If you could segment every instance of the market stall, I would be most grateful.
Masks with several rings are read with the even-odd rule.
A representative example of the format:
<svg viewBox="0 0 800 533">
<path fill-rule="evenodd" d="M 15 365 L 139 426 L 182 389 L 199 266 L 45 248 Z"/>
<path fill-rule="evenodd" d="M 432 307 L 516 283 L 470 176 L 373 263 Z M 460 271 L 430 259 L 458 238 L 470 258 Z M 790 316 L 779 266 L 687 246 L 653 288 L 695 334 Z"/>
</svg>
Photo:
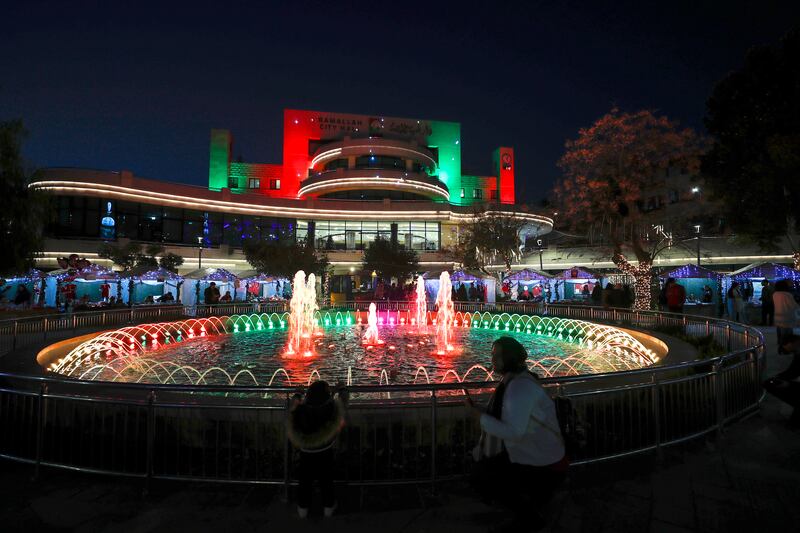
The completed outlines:
<svg viewBox="0 0 800 533">
<path fill-rule="evenodd" d="M 574 300 L 582 302 L 590 302 L 592 293 L 598 284 L 602 287 L 603 275 L 585 268 L 576 266 L 560 272 L 554 275 L 554 281 L 552 284 L 552 296 L 551 301 L 568 300 Z"/>
<path fill-rule="evenodd" d="M 722 273 L 694 264 L 688 264 L 666 271 L 659 275 L 662 288 L 667 279 L 674 278 L 678 284 L 684 287 L 686 294 L 686 300 L 684 307 L 684 313 L 706 316 L 716 316 L 723 299 Z"/>
<path fill-rule="evenodd" d="M 552 296 L 550 292 L 550 285 L 553 277 L 548 274 L 530 269 L 523 269 L 505 277 L 503 293 L 507 291 L 509 296 L 512 301 L 540 301 Z"/>
<path fill-rule="evenodd" d="M 184 290 L 182 290 L 181 299 L 182 303 L 186 305 L 205 304 L 205 291 L 213 282 L 219 291 L 220 303 L 224 303 L 225 295 L 229 293 L 232 301 L 235 301 L 236 290 L 240 285 L 239 277 L 225 269 L 206 268 L 193 271 L 184 276 L 185 282 Z"/>
<path fill-rule="evenodd" d="M 774 263 L 761 262 L 749 265 L 728 274 L 723 280 L 723 289 L 726 293 L 733 282 L 738 282 L 740 286 L 740 291 L 747 307 L 747 321 L 753 323 L 760 321 L 761 292 L 763 280 L 769 280 L 773 285 L 779 280 L 790 280 L 797 289 L 800 284 L 800 272 L 788 266 Z"/>
<path fill-rule="evenodd" d="M 107 303 L 112 300 L 118 300 L 120 293 L 119 274 L 100 265 L 92 264 L 80 269 L 62 269 L 49 272 L 45 282 L 45 305 L 53 307 L 72 302 L 74 308 L 96 305 L 102 303 Z"/>
<path fill-rule="evenodd" d="M 185 279 L 176 273 L 163 268 L 151 268 L 144 269 L 135 269 L 121 280 L 121 296 L 124 303 L 129 304 L 176 302 L 180 301 L 181 288 Z"/>
<path fill-rule="evenodd" d="M 28 273 L 23 274 L 2 279 L 0 279 L 0 306 L 24 305 L 37 306 L 42 305 L 44 285 L 46 274 L 39 270 L 35 269 L 31 269 Z"/>
<path fill-rule="evenodd" d="M 450 271 L 450 278 L 453 290 L 453 301 L 474 301 L 492 303 L 496 302 L 496 281 L 493 277 L 478 271 L 462 270 Z M 439 288 L 439 282 L 442 270 L 433 270 L 424 273 L 423 278 L 425 282 L 426 292 L 429 301 L 435 301 Z"/>
<path fill-rule="evenodd" d="M 251 299 L 266 299 L 283 298 L 287 288 L 285 285 L 290 283 L 288 279 L 277 277 L 251 270 L 238 273 L 241 283 L 236 295 L 237 300 L 245 301 Z"/>
</svg>

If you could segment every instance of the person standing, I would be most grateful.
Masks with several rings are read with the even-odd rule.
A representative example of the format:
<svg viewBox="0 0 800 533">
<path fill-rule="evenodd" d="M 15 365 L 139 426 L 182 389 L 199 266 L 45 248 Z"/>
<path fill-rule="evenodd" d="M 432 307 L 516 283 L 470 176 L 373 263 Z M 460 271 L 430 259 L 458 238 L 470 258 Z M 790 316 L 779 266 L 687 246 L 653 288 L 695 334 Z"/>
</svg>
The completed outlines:
<svg viewBox="0 0 800 533">
<path fill-rule="evenodd" d="M 762 326 L 772 326 L 774 321 L 774 307 L 773 296 L 775 291 L 773 285 L 766 279 L 761 282 L 762 287 L 761 298 L 761 314 Z"/>
<path fill-rule="evenodd" d="M 307 518 L 311 504 L 314 481 L 318 481 L 321 488 L 325 517 L 333 516 L 336 506 L 334 479 L 334 468 L 335 464 L 334 445 L 338 436 L 345 424 L 345 417 L 348 394 L 346 389 L 341 389 L 335 398 L 327 382 L 320 380 L 309 385 L 304 399 L 300 393 L 294 395 L 290 408 L 288 427 L 288 438 L 299 452 L 298 476 L 299 480 L 297 506 L 299 518 Z"/>
<path fill-rule="evenodd" d="M 592 290 L 591 295 L 591 300 L 593 305 L 598 306 L 602 303 L 603 297 L 603 291 L 602 286 L 599 280 L 595 284 Z"/>
<path fill-rule="evenodd" d="M 673 278 L 669 278 L 666 285 L 667 289 L 666 291 L 667 307 L 669 312 L 676 313 L 682 313 L 686 298 L 686 293 L 685 288 L 681 285 Z"/>
<path fill-rule="evenodd" d="M 778 353 L 786 353 L 783 347 L 785 337 L 793 333 L 793 329 L 797 323 L 797 315 L 800 308 L 795 300 L 791 290 L 790 282 L 786 280 L 782 280 L 776 283 L 773 295 L 774 317 L 774 322 L 777 331 Z"/>
<path fill-rule="evenodd" d="M 482 432 L 480 440 L 472 455 L 477 462 L 472 482 L 484 499 L 493 498 L 511 509 L 513 516 L 503 531 L 526 531 L 539 529 L 547 524 L 541 513 L 560 483 L 564 480 L 569 462 L 567 457 L 554 402 L 538 381 L 537 377 L 529 371 L 526 362 L 528 354 L 523 346 L 514 338 L 505 336 L 494 341 L 492 348 L 492 366 L 496 375 L 501 375 L 502 379 L 495 390 L 485 411 L 475 406 L 468 393 L 465 399 L 465 405 L 472 416 L 479 420 Z"/>
<path fill-rule="evenodd" d="M 729 320 L 734 321 L 740 321 L 739 313 L 743 306 L 743 299 L 742 294 L 740 291 L 740 284 L 737 282 L 733 282 L 727 292 L 726 296 L 727 312 Z"/>
</svg>

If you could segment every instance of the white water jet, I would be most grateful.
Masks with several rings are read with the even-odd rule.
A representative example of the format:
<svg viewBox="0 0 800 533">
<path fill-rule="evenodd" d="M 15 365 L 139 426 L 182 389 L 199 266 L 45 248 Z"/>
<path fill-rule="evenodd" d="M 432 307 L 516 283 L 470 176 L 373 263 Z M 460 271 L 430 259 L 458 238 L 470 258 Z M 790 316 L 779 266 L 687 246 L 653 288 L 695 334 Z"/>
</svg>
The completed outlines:
<svg viewBox="0 0 800 533">
<path fill-rule="evenodd" d="M 381 342 L 379 338 L 378 323 L 376 305 L 374 302 L 369 305 L 368 326 L 363 338 L 363 342 L 370 345 L 375 344 L 380 344 Z"/>
<path fill-rule="evenodd" d="M 454 317 L 454 308 L 452 300 L 452 287 L 449 273 L 445 271 L 441 273 L 439 287 L 436 302 L 438 307 L 436 323 L 436 334 L 437 354 L 443 354 L 454 349 L 451 343 L 452 333 L 452 328 Z"/>
<path fill-rule="evenodd" d="M 419 275 L 417 279 L 416 294 L 416 322 L 419 330 L 421 331 L 425 329 L 427 325 L 427 303 L 426 298 L 425 283 L 422 275 Z"/>
<path fill-rule="evenodd" d="M 318 308 L 316 300 L 315 276 L 312 272 L 307 279 L 304 271 L 300 270 L 295 275 L 293 283 L 293 291 L 290 303 L 289 332 L 288 338 L 287 355 L 299 354 L 305 356 L 313 356 L 314 315 Z"/>
</svg>

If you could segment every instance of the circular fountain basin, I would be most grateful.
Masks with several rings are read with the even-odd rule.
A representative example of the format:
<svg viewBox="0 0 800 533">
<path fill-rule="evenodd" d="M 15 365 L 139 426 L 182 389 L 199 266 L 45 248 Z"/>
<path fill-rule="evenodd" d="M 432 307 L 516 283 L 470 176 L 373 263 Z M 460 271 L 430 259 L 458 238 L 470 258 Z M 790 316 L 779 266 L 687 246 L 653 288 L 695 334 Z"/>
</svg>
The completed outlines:
<svg viewBox="0 0 800 533">
<path fill-rule="evenodd" d="M 316 379 L 324 379 L 332 383 L 375 385 L 491 380 L 490 355 L 492 342 L 501 335 L 513 335 L 528 349 L 529 368 L 543 377 L 592 374 L 636 369 L 656 363 L 667 354 L 664 343 L 648 343 L 641 333 L 578 320 L 524 315 L 457 314 L 453 323 L 450 350 L 437 348 L 434 315 L 429 315 L 429 324 L 419 327 L 407 312 L 382 312 L 378 322 L 379 341 L 364 342 L 368 316 L 355 312 L 325 312 L 316 314 L 317 329 L 312 340 L 312 355 L 286 354 L 288 315 L 244 315 L 141 325 L 109 331 L 48 347 L 39 354 L 38 362 L 50 371 L 78 379 L 117 382 L 164 383 L 203 385 L 304 385 Z"/>
</svg>

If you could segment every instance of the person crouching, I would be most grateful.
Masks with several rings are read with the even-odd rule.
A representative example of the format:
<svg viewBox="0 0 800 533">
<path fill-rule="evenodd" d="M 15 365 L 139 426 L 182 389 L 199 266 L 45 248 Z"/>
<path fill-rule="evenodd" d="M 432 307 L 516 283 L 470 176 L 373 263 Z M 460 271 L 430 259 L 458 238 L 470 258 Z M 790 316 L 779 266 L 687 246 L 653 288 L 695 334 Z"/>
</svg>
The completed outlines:
<svg viewBox="0 0 800 533">
<path fill-rule="evenodd" d="M 320 481 L 325 517 L 331 517 L 336 507 L 336 503 L 333 478 L 334 472 L 334 445 L 338 435 L 345 424 L 347 393 L 346 389 L 340 389 L 336 398 L 326 381 L 316 381 L 309 386 L 304 398 L 299 393 L 294 396 L 290 408 L 288 431 L 289 440 L 299 451 L 298 486 L 298 515 L 302 518 L 307 517 L 312 498 L 313 481 Z"/>
</svg>

